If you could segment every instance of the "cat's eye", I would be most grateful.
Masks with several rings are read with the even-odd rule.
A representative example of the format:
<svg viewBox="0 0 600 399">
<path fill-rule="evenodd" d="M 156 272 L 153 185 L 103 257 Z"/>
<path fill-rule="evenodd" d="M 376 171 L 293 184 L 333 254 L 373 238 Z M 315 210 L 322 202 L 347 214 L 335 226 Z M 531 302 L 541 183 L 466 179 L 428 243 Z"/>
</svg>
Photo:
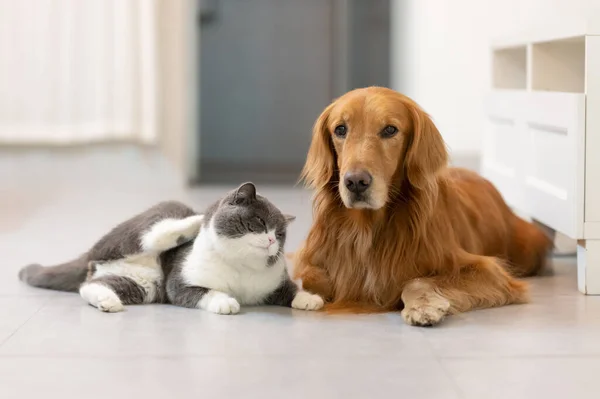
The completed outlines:
<svg viewBox="0 0 600 399">
<path fill-rule="evenodd" d="M 262 226 L 266 226 L 266 225 L 265 221 L 261 218 L 257 216 L 256 218 L 258 221 Z"/>
<path fill-rule="evenodd" d="M 276 235 L 277 238 L 282 238 L 284 235 L 284 233 L 282 232 L 277 232 Z"/>
<path fill-rule="evenodd" d="M 334 133 L 337 137 L 342 138 L 346 137 L 347 133 L 347 127 L 344 125 L 339 125 L 334 129 Z"/>
<path fill-rule="evenodd" d="M 390 138 L 396 135 L 398 131 L 398 129 L 394 126 L 389 125 L 385 127 L 380 134 L 381 137 L 384 138 Z"/>
</svg>

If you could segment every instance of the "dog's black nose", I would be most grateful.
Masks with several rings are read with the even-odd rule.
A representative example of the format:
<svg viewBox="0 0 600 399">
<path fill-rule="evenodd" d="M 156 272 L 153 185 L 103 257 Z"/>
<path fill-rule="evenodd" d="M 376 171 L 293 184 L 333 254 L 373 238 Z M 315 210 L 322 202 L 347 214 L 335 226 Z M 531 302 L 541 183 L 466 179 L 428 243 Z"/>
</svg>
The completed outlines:
<svg viewBox="0 0 600 399">
<path fill-rule="evenodd" d="M 366 191 L 370 185 L 372 181 L 372 177 L 368 172 L 364 171 L 360 171 L 356 172 L 349 172 L 344 175 L 344 183 L 347 189 L 352 192 L 356 194 L 360 194 Z"/>
</svg>

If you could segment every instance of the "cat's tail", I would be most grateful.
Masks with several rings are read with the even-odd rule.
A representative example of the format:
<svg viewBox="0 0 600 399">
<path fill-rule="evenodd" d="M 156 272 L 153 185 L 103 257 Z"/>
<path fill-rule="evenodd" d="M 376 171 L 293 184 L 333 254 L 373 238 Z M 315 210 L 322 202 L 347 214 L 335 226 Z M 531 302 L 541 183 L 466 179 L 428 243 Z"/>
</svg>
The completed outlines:
<svg viewBox="0 0 600 399">
<path fill-rule="evenodd" d="M 81 284 L 86 280 L 88 272 L 88 263 L 87 254 L 85 254 L 69 262 L 53 266 L 45 267 L 38 264 L 31 264 L 22 268 L 19 272 L 19 279 L 24 282 L 32 286 L 42 288 L 61 291 L 77 292 Z"/>
</svg>

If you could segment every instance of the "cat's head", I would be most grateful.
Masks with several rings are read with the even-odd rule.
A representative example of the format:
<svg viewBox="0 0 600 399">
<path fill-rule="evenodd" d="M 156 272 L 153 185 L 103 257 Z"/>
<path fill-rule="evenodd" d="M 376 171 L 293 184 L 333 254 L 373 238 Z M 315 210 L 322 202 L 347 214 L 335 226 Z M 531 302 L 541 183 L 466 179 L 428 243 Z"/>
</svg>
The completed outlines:
<svg viewBox="0 0 600 399">
<path fill-rule="evenodd" d="M 236 189 L 228 193 L 219 203 L 210 219 L 210 224 L 220 241 L 224 243 L 227 251 L 231 251 L 230 255 L 239 255 L 241 259 L 255 260 L 259 261 L 264 258 L 265 265 L 272 266 L 283 253 L 287 231 L 287 227 L 296 217 L 283 214 L 278 208 L 265 198 L 257 194 L 255 185 L 249 182 L 243 184 Z"/>
</svg>

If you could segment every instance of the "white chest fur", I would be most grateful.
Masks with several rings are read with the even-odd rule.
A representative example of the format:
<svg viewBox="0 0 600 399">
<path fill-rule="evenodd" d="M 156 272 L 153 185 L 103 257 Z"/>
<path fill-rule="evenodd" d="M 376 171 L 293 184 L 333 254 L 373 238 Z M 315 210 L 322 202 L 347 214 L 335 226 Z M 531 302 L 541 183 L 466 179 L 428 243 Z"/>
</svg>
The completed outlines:
<svg viewBox="0 0 600 399">
<path fill-rule="evenodd" d="M 226 293 L 237 299 L 241 304 L 252 305 L 261 303 L 266 296 L 271 293 L 281 284 L 285 271 L 285 261 L 283 256 L 273 266 L 266 266 L 267 257 L 257 258 L 243 254 L 236 255 L 235 251 L 227 251 L 222 242 L 216 242 L 219 238 L 215 237 L 214 232 L 209 228 L 203 228 L 194 243 L 192 250 L 183 265 L 182 270 L 182 276 L 187 284 L 208 288 Z"/>
</svg>

